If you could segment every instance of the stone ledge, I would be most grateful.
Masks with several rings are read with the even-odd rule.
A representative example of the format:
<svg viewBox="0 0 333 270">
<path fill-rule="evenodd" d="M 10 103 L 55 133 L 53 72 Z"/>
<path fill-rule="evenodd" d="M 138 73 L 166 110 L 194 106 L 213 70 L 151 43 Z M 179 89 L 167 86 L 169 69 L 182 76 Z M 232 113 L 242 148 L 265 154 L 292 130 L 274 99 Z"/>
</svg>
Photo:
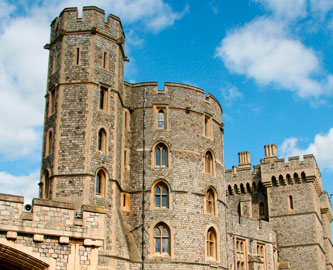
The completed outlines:
<svg viewBox="0 0 333 270">
<path fill-rule="evenodd" d="M 23 205 L 24 201 L 24 197 L 23 196 L 19 196 L 15 195 L 7 194 L 0 193 L 0 201 L 4 201 L 13 202 L 22 203 Z"/>
<path fill-rule="evenodd" d="M 33 206 L 37 205 L 42 206 L 47 206 L 51 207 L 67 209 L 74 210 L 74 204 L 72 203 L 62 202 L 58 201 L 48 200 L 34 198 L 33 201 Z"/>
<path fill-rule="evenodd" d="M 103 206 L 89 205 L 82 205 L 82 212 L 90 212 L 97 213 L 106 214 L 106 211 Z"/>
</svg>

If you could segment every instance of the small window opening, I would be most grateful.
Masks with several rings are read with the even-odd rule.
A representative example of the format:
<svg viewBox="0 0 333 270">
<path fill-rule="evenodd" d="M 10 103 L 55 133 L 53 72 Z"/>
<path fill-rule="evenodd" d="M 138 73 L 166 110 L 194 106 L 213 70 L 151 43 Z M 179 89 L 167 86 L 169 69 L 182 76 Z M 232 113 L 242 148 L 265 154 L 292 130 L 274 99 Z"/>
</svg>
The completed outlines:
<svg viewBox="0 0 333 270">
<path fill-rule="evenodd" d="M 107 59 L 108 61 L 107 56 L 108 56 L 107 52 L 104 52 L 103 55 L 103 69 L 104 67 L 106 70 L 108 62 Z"/>
<path fill-rule="evenodd" d="M 162 143 L 161 143 L 157 145 L 155 151 L 156 158 L 155 161 L 155 165 L 158 167 L 166 167 L 167 165 L 167 150 L 166 146 Z"/>
<path fill-rule="evenodd" d="M 54 113 L 55 109 L 55 91 L 54 88 L 51 92 L 50 90 L 49 100 L 49 104 L 50 108 L 49 112 L 50 114 Z"/>
<path fill-rule="evenodd" d="M 289 205 L 290 209 L 294 209 L 293 197 L 290 195 L 289 198 Z"/>
<path fill-rule="evenodd" d="M 99 109 L 104 110 L 106 110 L 107 104 L 107 89 L 103 87 L 101 87 L 99 95 Z"/>
<path fill-rule="evenodd" d="M 159 110 L 158 113 L 158 128 L 164 129 L 165 127 L 165 114 L 163 110 Z"/>
<path fill-rule="evenodd" d="M 168 191 L 168 187 L 162 181 L 155 186 L 155 207 L 166 208 L 170 207 L 169 206 L 168 200 L 168 196 L 169 192 Z"/>
<path fill-rule="evenodd" d="M 98 133 L 98 150 L 103 151 L 101 152 L 106 152 L 106 133 L 104 129 L 100 129 Z"/>
<path fill-rule="evenodd" d="M 79 65 L 80 61 L 80 48 L 76 48 L 76 64 Z"/>
</svg>

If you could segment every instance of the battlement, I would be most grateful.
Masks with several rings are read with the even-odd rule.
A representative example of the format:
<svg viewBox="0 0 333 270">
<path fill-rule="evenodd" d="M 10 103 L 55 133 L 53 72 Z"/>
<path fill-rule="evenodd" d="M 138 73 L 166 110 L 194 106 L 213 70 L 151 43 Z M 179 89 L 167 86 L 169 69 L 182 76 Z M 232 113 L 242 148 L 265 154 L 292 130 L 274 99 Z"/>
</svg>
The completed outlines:
<svg viewBox="0 0 333 270">
<path fill-rule="evenodd" d="M 80 240 L 86 245 L 99 247 L 103 246 L 104 240 L 105 223 L 106 213 L 103 207 L 99 207 L 90 205 L 82 205 L 82 213 L 77 214 L 74 209 L 74 205 L 69 203 L 38 199 L 34 198 L 31 211 L 24 211 L 24 198 L 21 196 L 17 196 L 6 194 L 0 194 L 0 221 L 1 231 L 7 232 L 7 239 L 16 239 L 17 234 L 34 234 L 34 240 L 38 242 L 43 242 L 44 236 L 50 236 L 59 237 L 59 242 L 64 244 L 69 243 L 70 239 L 75 239 Z"/>
<path fill-rule="evenodd" d="M 211 117 L 220 123 L 221 121 L 223 111 L 221 106 L 217 99 L 212 95 L 208 93 L 207 96 L 203 89 L 193 86 L 185 84 L 170 82 L 165 82 L 163 89 L 158 89 L 158 82 L 144 82 L 131 84 L 127 82 L 126 85 L 129 89 L 128 96 L 132 97 L 132 102 L 131 107 L 140 107 L 142 104 L 142 92 L 145 87 L 146 89 L 146 95 L 150 97 L 149 101 L 152 104 L 146 103 L 147 108 L 159 103 L 166 105 L 170 108 L 185 109 L 188 113 L 192 111 L 194 112 L 205 113 L 209 117 Z"/>
<path fill-rule="evenodd" d="M 265 145 L 265 158 L 261 159 L 260 164 L 254 167 L 254 171 L 251 170 L 250 158 L 250 154 L 248 151 L 239 153 L 239 166 L 233 166 L 232 170 L 226 170 L 226 182 L 228 186 L 228 193 L 236 194 L 249 192 L 251 190 L 254 182 L 258 186 L 258 178 L 263 185 L 267 187 L 276 186 L 306 182 L 311 182 L 313 183 L 318 194 L 320 196 L 322 188 L 321 177 L 315 158 L 312 154 L 304 155 L 302 160 L 297 156 L 288 158 L 288 162 L 286 162 L 284 158 L 278 158 L 277 153 L 277 148 L 275 144 Z"/>
<path fill-rule="evenodd" d="M 98 33 L 108 37 L 115 40 L 119 40 L 120 43 L 123 43 L 125 36 L 121 22 L 119 17 L 111 14 L 107 16 L 105 21 L 105 11 L 101 9 L 94 6 L 87 6 L 83 8 L 82 17 L 79 17 L 78 9 L 75 7 L 69 8 L 65 8 L 58 17 L 53 20 L 51 24 L 51 43 L 60 36 L 62 36 L 70 32 L 90 32 L 94 34 Z"/>
</svg>

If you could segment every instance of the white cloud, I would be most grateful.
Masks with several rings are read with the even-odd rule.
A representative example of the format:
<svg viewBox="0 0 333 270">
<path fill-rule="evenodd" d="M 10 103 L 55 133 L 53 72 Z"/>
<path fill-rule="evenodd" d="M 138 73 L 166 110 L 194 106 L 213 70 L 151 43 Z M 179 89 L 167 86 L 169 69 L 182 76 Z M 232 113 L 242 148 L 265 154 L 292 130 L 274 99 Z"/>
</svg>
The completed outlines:
<svg viewBox="0 0 333 270">
<path fill-rule="evenodd" d="M 297 138 L 289 138 L 285 139 L 279 148 L 280 154 L 285 157 L 296 156 L 301 156 L 307 154 L 314 154 L 315 157 L 321 169 L 328 169 L 333 170 L 333 128 L 331 128 L 327 134 L 317 134 L 314 139 L 314 141 L 309 144 L 305 149 L 302 149 L 297 146 L 299 139 Z"/>
<path fill-rule="evenodd" d="M 261 17 L 234 31 L 229 33 L 222 41 L 215 54 L 223 60 L 228 69 L 234 72 L 245 75 L 256 80 L 259 84 L 266 85 L 273 83 L 276 86 L 297 92 L 300 97 L 318 97 L 326 91 L 322 86 L 321 82 L 316 81 L 313 76 L 317 74 L 320 67 L 318 59 L 315 54 L 311 49 L 304 46 L 300 41 L 289 38 L 283 24 L 273 20 Z"/>
<path fill-rule="evenodd" d="M 230 106 L 233 102 L 243 98 L 243 94 L 236 86 L 232 86 L 227 88 L 222 89 L 222 94 L 224 98 L 224 99 Z"/>
<path fill-rule="evenodd" d="M 291 19 L 302 18 L 306 16 L 307 14 L 307 0 L 253 0 L 262 4 L 268 9 L 272 11 L 274 15 L 281 19 Z"/>
<path fill-rule="evenodd" d="M 36 153 L 41 142 L 41 136 L 40 132 L 43 121 L 44 97 L 46 90 L 48 52 L 42 48 L 49 40 L 50 23 L 59 13 L 64 8 L 70 6 L 78 6 L 80 14 L 83 5 L 95 5 L 105 9 L 106 14 L 111 13 L 121 17 L 123 23 L 135 25 L 144 25 L 146 29 L 157 32 L 173 24 L 184 15 L 188 8 L 181 12 L 175 12 L 170 5 L 161 0 L 128 0 L 106 1 L 98 0 L 94 1 L 64 0 L 58 1 L 52 0 L 50 1 L 38 1 L 28 4 L 23 1 L 18 1 L 15 6 L 8 1 L 0 1 L 0 155 L 12 159 L 26 157 Z M 142 39 L 130 34 L 127 47 L 135 46 L 142 44 Z M 21 12 L 16 13 L 17 9 Z"/>
<path fill-rule="evenodd" d="M 0 171 L 0 187 L 1 193 L 18 195 L 26 197 L 25 198 L 25 203 L 27 203 L 31 204 L 32 199 L 38 197 L 39 172 L 34 172 L 28 175 L 24 176 L 16 176 L 3 172 Z"/>
<path fill-rule="evenodd" d="M 318 15 L 322 18 L 324 18 L 327 14 L 329 12 L 333 10 L 333 1 L 331 0 L 310 0 L 311 6 L 311 11 L 315 14 L 313 15 Z"/>
</svg>

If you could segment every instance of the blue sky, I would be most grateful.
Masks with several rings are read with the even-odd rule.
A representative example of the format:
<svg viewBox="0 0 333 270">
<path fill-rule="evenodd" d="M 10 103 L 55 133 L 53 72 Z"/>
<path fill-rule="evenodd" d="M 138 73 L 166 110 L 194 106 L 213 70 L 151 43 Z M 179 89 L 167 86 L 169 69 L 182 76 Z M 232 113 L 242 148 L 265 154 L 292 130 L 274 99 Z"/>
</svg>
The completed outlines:
<svg viewBox="0 0 333 270">
<path fill-rule="evenodd" d="M 160 88 L 168 81 L 194 85 L 206 90 L 218 98 L 224 110 L 223 120 L 225 124 L 224 147 L 226 168 L 238 163 L 237 152 L 250 150 L 252 164 L 258 164 L 264 153 L 264 144 L 276 143 L 279 157 L 284 157 L 314 153 L 322 173 L 324 190 L 333 193 L 333 100 L 333 0 L 218 0 L 196 1 L 136 0 L 90 1 L 64 0 L 32 1 L 20 0 L 16 1 L 0 0 L 0 192 L 25 195 L 28 201 L 37 195 L 40 165 L 42 133 L 48 52 L 42 48 L 49 40 L 49 24 L 65 7 L 78 6 L 80 11 L 83 5 L 95 5 L 121 18 L 126 36 L 126 53 L 131 61 L 125 65 L 125 80 L 131 82 L 158 81 Z"/>
</svg>

